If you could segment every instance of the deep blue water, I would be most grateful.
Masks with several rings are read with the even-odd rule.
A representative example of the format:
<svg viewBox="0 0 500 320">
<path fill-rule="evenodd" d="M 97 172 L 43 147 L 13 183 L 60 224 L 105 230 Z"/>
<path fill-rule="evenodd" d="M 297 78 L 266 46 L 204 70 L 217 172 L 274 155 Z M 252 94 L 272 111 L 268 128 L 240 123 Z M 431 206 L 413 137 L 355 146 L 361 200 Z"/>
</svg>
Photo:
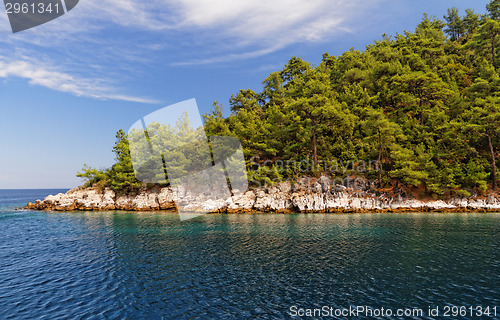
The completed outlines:
<svg viewBox="0 0 500 320">
<path fill-rule="evenodd" d="M 274 215 L 207 215 L 181 223 L 175 214 L 107 212 L 52 213 L 10 210 L 55 191 L 10 191 L 0 190 L 0 319 L 290 319 L 292 314 L 291 307 L 306 308 L 368 306 L 374 308 L 420 308 L 426 311 L 422 317 L 403 317 L 430 319 L 479 319 L 468 315 L 461 317 L 432 317 L 427 314 L 428 306 L 439 307 L 442 313 L 446 306 L 479 306 L 497 308 L 497 315 L 484 316 L 480 319 L 500 319 L 500 214 L 460 214 Z M 324 317 L 331 320 L 342 317 Z"/>
<path fill-rule="evenodd" d="M 42 200 L 48 195 L 54 195 L 60 193 L 65 193 L 69 189 L 49 189 L 41 190 L 37 189 L 27 190 L 4 190 L 0 189 L 0 214 L 5 212 L 9 212 L 17 208 L 23 207 L 29 202 L 34 202 L 38 199 Z"/>
</svg>

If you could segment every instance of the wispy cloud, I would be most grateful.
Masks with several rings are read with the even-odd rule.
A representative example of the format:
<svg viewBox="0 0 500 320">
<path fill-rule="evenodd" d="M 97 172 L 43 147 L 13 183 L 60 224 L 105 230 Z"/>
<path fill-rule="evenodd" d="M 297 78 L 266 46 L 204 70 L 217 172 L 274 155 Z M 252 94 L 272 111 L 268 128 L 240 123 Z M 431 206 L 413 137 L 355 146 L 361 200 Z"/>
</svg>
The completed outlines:
<svg viewBox="0 0 500 320">
<path fill-rule="evenodd" d="M 220 52 L 215 52 L 210 55 L 191 57 L 184 61 L 172 63 L 177 66 L 216 63 L 254 58 L 266 55 L 296 43 L 316 42 L 331 39 L 337 35 L 343 33 L 350 32 L 354 18 L 382 0 L 278 0 L 254 0 L 250 1 L 226 0 L 172 0 L 163 2 L 171 4 L 167 7 L 175 14 L 175 19 L 167 19 L 165 24 L 160 23 L 156 26 L 177 30 L 192 30 L 212 42 L 212 47 L 220 48 Z M 142 14 L 150 19 L 141 20 L 140 27 L 149 28 L 148 20 L 158 22 L 165 13 L 155 11 Z"/>
<path fill-rule="evenodd" d="M 131 79 L 136 79 L 138 74 L 152 65 L 164 63 L 164 67 L 175 67 L 209 64 L 222 64 L 234 61 L 252 59 L 270 54 L 294 44 L 328 40 L 340 33 L 350 32 L 355 17 L 375 4 L 385 0 L 254 0 L 250 1 L 236 0 L 151 0 L 147 1 L 127 0 L 84 0 L 68 13 L 53 21 L 21 33 L 9 34 L 8 21 L 5 14 L 0 14 L 0 39 L 6 46 L 0 49 L 0 77 L 4 78 L 12 76 L 29 79 L 30 83 L 81 96 L 103 99 L 113 99 L 149 103 L 154 101 L 121 94 L 115 87 Z M 19 57 L 43 56 L 43 64 Z"/>
<path fill-rule="evenodd" d="M 281 39 L 288 35 L 288 41 L 298 41 L 315 38 L 341 22 L 356 1 L 332 0 L 312 0 L 308 1 L 298 0 L 275 0 L 271 1 L 265 0 L 242 1 L 220 0 L 205 1 L 201 0 L 177 1 L 182 20 L 181 26 L 197 26 L 202 28 L 223 27 L 230 34 L 244 38 L 250 41 L 266 39 L 272 40 Z"/>
<path fill-rule="evenodd" d="M 269 48 L 255 51 L 240 53 L 235 53 L 229 54 L 213 57 L 199 59 L 189 60 L 191 61 L 176 62 L 169 64 L 172 66 L 187 66 L 218 63 L 224 62 L 225 63 L 238 60 L 253 58 L 261 56 L 272 52 L 276 50 L 276 47 Z"/>
<path fill-rule="evenodd" d="M 349 30 L 352 19 L 375 4 L 384 0 L 271 0 L 254 0 L 250 1 L 234 0 L 151 0 L 147 1 L 125 0 L 81 0 L 78 6 L 66 15 L 54 21 L 33 29 L 24 34 L 16 35 L 16 40 L 36 42 L 40 45 L 57 42 L 66 41 L 75 34 L 90 34 L 102 28 L 108 28 L 111 24 L 144 32 L 155 32 L 159 42 L 169 38 L 189 34 L 193 42 L 224 49 L 231 48 L 238 51 L 259 52 L 264 55 L 292 44 L 300 42 L 312 42 L 324 40 Z M 256 56 L 251 53 L 237 55 L 242 59 Z M 193 58 L 202 61 L 211 61 L 210 57 L 198 57 Z"/>
<path fill-rule="evenodd" d="M 323 41 L 350 30 L 351 19 L 381 0 L 274 0 L 254 0 L 250 1 L 232 0 L 171 0 L 140 2 L 125 0 L 106 0 L 112 10 L 113 21 L 122 25 L 131 26 L 145 30 L 157 30 L 173 32 L 189 32 L 200 35 L 193 40 L 226 51 L 222 56 L 219 51 L 212 56 L 193 57 L 187 61 L 174 63 L 176 65 L 186 65 L 225 62 L 240 59 L 247 59 L 269 54 L 295 43 Z"/>
<path fill-rule="evenodd" d="M 5 58 L 0 58 L 0 78 L 17 77 L 23 78 L 28 80 L 30 84 L 42 86 L 57 91 L 70 93 L 79 96 L 107 100 L 117 100 L 142 103 L 157 103 L 159 102 L 149 99 L 118 94 L 115 89 L 104 84 L 105 80 L 95 79 L 88 79 L 62 72 L 51 66 L 42 65 L 41 63 L 27 60 L 6 61 Z"/>
</svg>

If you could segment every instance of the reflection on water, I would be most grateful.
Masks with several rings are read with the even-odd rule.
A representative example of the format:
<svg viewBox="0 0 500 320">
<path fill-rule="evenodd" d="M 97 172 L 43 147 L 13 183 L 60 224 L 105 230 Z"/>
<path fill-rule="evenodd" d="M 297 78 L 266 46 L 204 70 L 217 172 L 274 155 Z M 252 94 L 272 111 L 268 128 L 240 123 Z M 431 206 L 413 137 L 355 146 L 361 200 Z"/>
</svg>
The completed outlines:
<svg viewBox="0 0 500 320">
<path fill-rule="evenodd" d="M 499 265 L 500 214 L 324 215 L 207 215 L 181 223 L 175 214 L 149 213 L 79 213 L 51 214 L 27 212 L 0 219 L 0 309 L 8 316 L 24 318 L 38 317 L 63 318 L 89 317 L 94 314 L 105 318 L 202 319 L 289 318 L 288 312 L 291 305 L 310 308 L 325 306 L 342 307 L 361 305 L 390 308 L 413 307 L 426 308 L 432 305 L 499 305 L 500 290 Z"/>
</svg>

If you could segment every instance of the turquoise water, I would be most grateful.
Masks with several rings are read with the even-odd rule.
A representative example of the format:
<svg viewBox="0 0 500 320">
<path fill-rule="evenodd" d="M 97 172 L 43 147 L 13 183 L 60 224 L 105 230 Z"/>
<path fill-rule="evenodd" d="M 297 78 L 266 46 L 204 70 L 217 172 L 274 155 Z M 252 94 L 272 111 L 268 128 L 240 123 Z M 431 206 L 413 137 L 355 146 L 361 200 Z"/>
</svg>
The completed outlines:
<svg viewBox="0 0 500 320">
<path fill-rule="evenodd" d="M 326 306 L 340 309 L 358 306 L 377 308 L 421 308 L 426 312 L 421 316 L 399 318 L 441 319 L 446 306 L 487 306 L 497 308 L 497 315 L 484 316 L 480 319 L 500 319 L 500 214 L 484 214 L 302 215 L 207 215 L 181 223 L 175 214 L 106 212 L 74 213 L 51 213 L 11 210 L 16 203 L 44 191 L 20 192 L 15 200 L 9 190 L 0 193 L 0 260 L 0 319 L 300 319 L 292 316 L 291 307 L 314 309 Z M 430 306 L 440 308 L 441 318 L 426 313 Z M 469 315 L 445 319 L 479 319 Z M 354 319 L 372 318 L 362 315 Z M 325 319 L 343 318 L 334 316 Z"/>
</svg>

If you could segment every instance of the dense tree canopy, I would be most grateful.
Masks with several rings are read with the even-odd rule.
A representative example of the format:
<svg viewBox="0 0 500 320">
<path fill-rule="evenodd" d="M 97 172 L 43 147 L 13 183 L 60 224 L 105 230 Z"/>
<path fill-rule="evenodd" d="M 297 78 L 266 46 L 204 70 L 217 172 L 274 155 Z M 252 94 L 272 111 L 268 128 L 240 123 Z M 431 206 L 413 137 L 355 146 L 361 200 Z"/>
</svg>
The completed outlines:
<svg viewBox="0 0 500 320">
<path fill-rule="evenodd" d="M 222 106 L 216 102 L 211 113 L 204 116 L 205 128 L 208 136 L 232 136 L 241 140 L 252 178 L 295 177 L 299 174 L 319 175 L 333 162 L 360 164 L 375 161 L 379 163 L 377 170 L 365 170 L 363 176 L 378 181 L 380 187 L 390 186 L 396 182 L 434 195 L 484 193 L 497 187 L 496 168 L 500 145 L 500 78 L 498 73 L 500 38 L 500 0 L 493 0 L 487 7 L 488 15 L 481 16 L 468 9 L 463 17 L 457 8 L 449 9 L 443 21 L 426 15 L 413 32 L 406 31 L 393 37 L 386 36 L 367 47 L 365 51 L 350 50 L 337 57 L 325 53 L 320 65 L 314 66 L 298 57 L 291 58 L 282 70 L 271 73 L 263 82 L 263 91 L 241 90 L 229 99 L 231 115 L 223 118 Z M 117 147 L 117 163 L 109 172 L 109 177 L 102 177 L 102 171 L 86 168 L 82 176 L 94 182 L 105 181 L 116 188 L 121 182 L 135 187 L 137 183 L 130 175 L 130 166 L 120 150 L 128 151 L 121 135 Z M 282 164 L 291 160 L 300 163 L 312 163 L 305 168 Z M 353 175 L 353 170 L 329 171 L 333 175 Z"/>
<path fill-rule="evenodd" d="M 469 10 L 461 17 L 457 8 L 449 9 L 444 21 L 425 15 L 415 31 L 381 39 L 362 51 L 351 50 L 337 57 L 325 54 L 317 67 L 294 56 L 281 71 L 274 72 L 265 80 L 262 92 L 242 90 L 230 99 L 231 115 L 227 118 L 207 119 L 206 127 L 210 135 L 221 134 L 221 126 L 243 142 L 247 157 L 256 157 L 267 165 L 290 159 L 298 161 L 309 159 L 316 164 L 330 161 L 380 161 L 377 179 L 382 187 L 398 181 L 410 187 L 420 187 L 429 193 L 438 194 L 481 192 L 497 188 L 496 167 L 500 137 L 500 79 L 496 70 L 500 43 L 499 1 L 495 0 L 488 5 L 488 16 L 480 16 Z M 325 169 L 320 166 L 313 167 L 309 175 Z M 283 176 L 291 173 L 282 170 Z"/>
</svg>

